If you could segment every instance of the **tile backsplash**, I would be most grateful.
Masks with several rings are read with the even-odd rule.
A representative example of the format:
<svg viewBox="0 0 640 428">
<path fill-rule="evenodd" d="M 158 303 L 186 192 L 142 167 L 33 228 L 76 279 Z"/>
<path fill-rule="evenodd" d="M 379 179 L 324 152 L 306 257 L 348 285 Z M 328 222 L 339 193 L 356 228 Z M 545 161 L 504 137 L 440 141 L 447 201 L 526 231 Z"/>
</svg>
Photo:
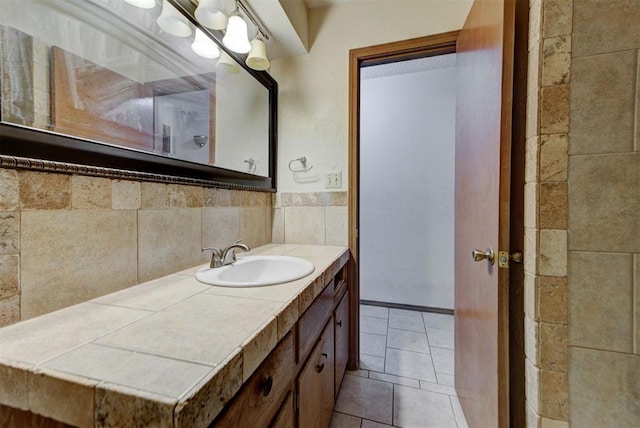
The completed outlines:
<svg viewBox="0 0 640 428">
<path fill-rule="evenodd" d="M 273 207 L 273 243 L 299 244 L 336 245 L 348 246 L 348 203 L 347 192 L 315 192 L 311 193 L 279 193 L 274 196 Z"/>
<path fill-rule="evenodd" d="M 241 238 L 252 248 L 271 242 L 272 196 L 268 193 L 210 188 L 183 185 L 133 181 L 65 174 L 0 168 L 0 326 L 9 324 L 78 303 L 205 262 L 210 255 L 201 253 L 201 248 L 209 246 L 220 247 Z"/>
</svg>

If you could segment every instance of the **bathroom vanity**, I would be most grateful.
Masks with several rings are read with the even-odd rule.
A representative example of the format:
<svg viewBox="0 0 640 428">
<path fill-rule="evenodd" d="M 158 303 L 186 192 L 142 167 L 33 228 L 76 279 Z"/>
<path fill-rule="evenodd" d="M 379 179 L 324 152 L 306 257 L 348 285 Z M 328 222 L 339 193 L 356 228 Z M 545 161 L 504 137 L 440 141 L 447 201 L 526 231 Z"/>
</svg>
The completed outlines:
<svg viewBox="0 0 640 428">
<path fill-rule="evenodd" d="M 348 288 L 346 266 L 349 256 L 347 248 L 303 245 L 268 245 L 253 250 L 250 254 L 295 256 L 312 261 L 316 270 L 300 280 L 266 287 L 246 288 L 215 287 L 200 283 L 194 277 L 197 267 L 142 284 L 65 309 L 0 329 L 0 425 L 19 426 L 24 423 L 46 426 L 152 426 L 175 427 L 226 426 L 325 427 L 329 425 L 335 400 L 347 365 L 349 334 Z"/>
</svg>

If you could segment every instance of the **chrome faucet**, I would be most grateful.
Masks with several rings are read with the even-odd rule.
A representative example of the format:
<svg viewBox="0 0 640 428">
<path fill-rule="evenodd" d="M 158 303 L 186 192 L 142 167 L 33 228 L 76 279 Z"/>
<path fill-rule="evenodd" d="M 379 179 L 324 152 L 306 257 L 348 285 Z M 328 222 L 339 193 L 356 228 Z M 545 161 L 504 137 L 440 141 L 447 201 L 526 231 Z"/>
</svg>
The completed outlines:
<svg viewBox="0 0 640 428">
<path fill-rule="evenodd" d="M 235 250 L 236 248 L 241 249 L 246 252 L 250 251 L 250 247 L 242 242 L 242 240 L 239 240 L 229 245 L 223 249 L 221 254 L 222 262 L 222 266 L 223 266 L 236 262 L 236 257 Z"/>
<path fill-rule="evenodd" d="M 243 243 L 242 244 L 242 240 L 239 240 L 222 249 L 218 249 L 210 247 L 204 248 L 203 247 L 202 251 L 212 251 L 212 258 L 210 264 L 210 268 L 217 268 L 228 265 L 233 263 L 237 260 L 236 258 L 235 249 L 239 248 L 246 252 L 250 251 L 250 247 Z"/>
</svg>

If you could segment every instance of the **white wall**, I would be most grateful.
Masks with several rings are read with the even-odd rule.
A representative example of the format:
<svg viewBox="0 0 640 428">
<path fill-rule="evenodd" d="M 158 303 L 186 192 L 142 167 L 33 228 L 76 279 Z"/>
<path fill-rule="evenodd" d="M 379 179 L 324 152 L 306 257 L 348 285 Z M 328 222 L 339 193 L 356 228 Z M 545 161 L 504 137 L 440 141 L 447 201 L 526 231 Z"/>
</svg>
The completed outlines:
<svg viewBox="0 0 640 428">
<path fill-rule="evenodd" d="M 310 51 L 308 55 L 273 61 L 271 72 L 279 84 L 278 185 L 280 192 L 313 192 L 325 190 L 323 180 L 307 183 L 296 183 L 285 165 L 291 160 L 305 155 L 320 178 L 327 171 L 339 170 L 343 172 L 342 190 L 348 189 L 348 66 L 350 49 L 435 34 L 461 28 L 471 6 L 472 0 L 441 0 L 419 1 L 398 0 L 391 2 L 370 1 L 338 4 L 309 11 L 309 37 Z"/>
<path fill-rule="evenodd" d="M 362 80 L 361 85 L 360 268 L 361 299 L 366 300 L 453 309 L 454 297 L 453 271 L 454 235 L 455 72 L 455 67 L 451 67 Z"/>
</svg>

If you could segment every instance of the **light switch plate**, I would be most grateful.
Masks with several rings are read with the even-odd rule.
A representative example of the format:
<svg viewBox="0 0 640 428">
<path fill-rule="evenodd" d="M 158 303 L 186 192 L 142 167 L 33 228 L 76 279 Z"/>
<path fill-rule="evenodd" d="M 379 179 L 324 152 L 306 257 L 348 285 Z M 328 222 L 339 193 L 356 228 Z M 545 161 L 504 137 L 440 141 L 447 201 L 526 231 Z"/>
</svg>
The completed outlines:
<svg viewBox="0 0 640 428">
<path fill-rule="evenodd" d="M 342 182 L 341 171 L 330 171 L 325 173 L 325 188 L 329 189 L 340 188 L 342 187 Z"/>
</svg>

